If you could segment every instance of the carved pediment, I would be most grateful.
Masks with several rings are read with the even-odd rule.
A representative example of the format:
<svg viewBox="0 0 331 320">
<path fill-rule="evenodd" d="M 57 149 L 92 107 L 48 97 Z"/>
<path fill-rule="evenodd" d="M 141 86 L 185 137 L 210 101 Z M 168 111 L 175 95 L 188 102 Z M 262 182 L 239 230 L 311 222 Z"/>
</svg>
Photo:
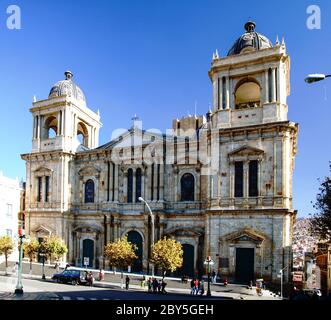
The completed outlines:
<svg viewBox="0 0 331 320">
<path fill-rule="evenodd" d="M 241 156 L 258 155 L 263 155 L 264 153 L 264 151 L 260 149 L 252 147 L 246 145 L 246 146 L 241 147 L 229 153 L 229 156 L 232 157 L 236 156 L 241 157 Z"/>
<path fill-rule="evenodd" d="M 40 167 L 34 171 L 36 177 L 37 176 L 50 176 L 52 172 L 52 170 L 51 170 L 46 167 Z"/>
<path fill-rule="evenodd" d="M 250 229 L 244 229 L 237 231 L 220 238 L 220 241 L 226 241 L 231 243 L 244 242 L 252 242 L 257 244 L 261 244 L 265 239 L 265 236 L 262 235 Z"/>
<path fill-rule="evenodd" d="M 194 237 L 192 238 L 198 237 L 202 235 L 202 232 L 196 231 L 198 230 L 180 228 L 175 228 L 177 229 L 172 229 L 168 231 L 165 231 L 164 235 L 168 236 L 179 237 Z"/>
<path fill-rule="evenodd" d="M 79 176 L 99 176 L 99 175 L 101 171 L 100 169 L 94 166 L 87 166 L 85 167 L 84 167 L 78 172 Z"/>
<path fill-rule="evenodd" d="M 102 233 L 103 231 L 103 227 L 100 226 L 95 224 L 81 224 L 74 226 L 73 229 L 74 232 L 87 233 Z"/>
<path fill-rule="evenodd" d="M 39 225 L 39 226 L 33 229 L 32 232 L 36 234 L 38 238 L 39 237 L 48 237 L 52 235 L 53 231 L 49 228 L 48 228 L 43 225 Z"/>
</svg>

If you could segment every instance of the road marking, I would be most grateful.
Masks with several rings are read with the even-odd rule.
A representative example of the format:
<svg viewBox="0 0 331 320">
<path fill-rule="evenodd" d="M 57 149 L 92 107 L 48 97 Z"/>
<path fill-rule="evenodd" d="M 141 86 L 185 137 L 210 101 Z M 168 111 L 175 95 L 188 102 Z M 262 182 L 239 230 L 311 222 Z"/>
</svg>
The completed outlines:
<svg viewBox="0 0 331 320">
<path fill-rule="evenodd" d="M 90 300 L 97 300 L 97 298 L 90 298 Z"/>
<path fill-rule="evenodd" d="M 80 300 L 84 300 L 86 299 L 82 297 L 78 297 L 75 299 Z"/>
<path fill-rule="evenodd" d="M 63 300 L 71 300 L 71 297 L 63 296 Z"/>
</svg>

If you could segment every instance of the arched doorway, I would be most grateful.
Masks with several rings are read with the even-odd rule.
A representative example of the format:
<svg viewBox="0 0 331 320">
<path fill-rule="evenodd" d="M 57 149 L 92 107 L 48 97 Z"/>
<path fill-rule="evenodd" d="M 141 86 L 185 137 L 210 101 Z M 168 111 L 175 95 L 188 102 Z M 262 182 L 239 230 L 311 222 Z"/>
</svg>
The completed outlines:
<svg viewBox="0 0 331 320">
<path fill-rule="evenodd" d="M 127 233 L 128 237 L 128 241 L 136 245 L 137 247 L 136 254 L 138 258 L 136 259 L 131 267 L 131 271 L 134 272 L 141 272 L 143 267 L 142 263 L 143 257 L 143 240 L 141 235 L 136 231 L 131 231 Z"/>
<path fill-rule="evenodd" d="M 182 276 L 183 275 L 189 276 L 190 277 L 194 277 L 195 273 L 194 258 L 194 246 L 189 244 L 184 244 L 182 245 L 183 251 L 183 264 L 181 268 L 179 269 L 178 270 L 178 275 Z"/>
<path fill-rule="evenodd" d="M 94 255 L 94 241 L 89 239 L 85 239 L 84 241 L 83 239 L 83 249 L 82 264 L 84 264 L 84 258 L 89 258 L 89 262 L 88 267 L 93 267 Z"/>
</svg>

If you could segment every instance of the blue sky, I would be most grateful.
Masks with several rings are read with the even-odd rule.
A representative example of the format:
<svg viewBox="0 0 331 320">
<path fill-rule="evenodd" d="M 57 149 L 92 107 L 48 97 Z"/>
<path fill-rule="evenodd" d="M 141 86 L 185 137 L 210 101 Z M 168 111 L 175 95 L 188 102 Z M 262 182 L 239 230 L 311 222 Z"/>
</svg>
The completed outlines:
<svg viewBox="0 0 331 320">
<path fill-rule="evenodd" d="M 271 1 L 173 0 L 164 1 L 156 0 L 79 1 L 75 0 L 12 0 L 0 2 L 0 62 L 1 66 L 0 107 L 1 112 L 0 143 L 1 151 L 0 168 L 7 176 L 25 178 L 25 166 L 19 155 L 31 151 L 32 120 L 29 110 L 34 94 L 39 99 L 47 98 L 51 86 L 57 81 L 63 79 L 63 72 L 67 69 L 74 71 L 76 83 L 84 90 L 89 106 L 94 110 L 100 109 L 103 125 L 100 137 L 100 143 L 109 142 L 113 129 L 130 127 L 132 117 L 136 112 L 142 120 L 145 129 L 159 128 L 163 131 L 171 126 L 172 119 L 194 111 L 194 105 L 197 100 L 197 113 L 204 114 L 212 100 L 211 85 L 208 75 L 212 54 L 216 47 L 223 57 L 234 42 L 243 32 L 243 26 L 250 16 L 257 24 L 257 30 L 275 42 L 277 35 L 284 36 L 291 59 L 291 95 L 288 100 L 290 120 L 300 123 L 299 146 L 293 183 L 294 205 L 301 216 L 313 211 L 311 204 L 318 190 L 318 178 L 322 178 L 329 173 L 328 163 L 331 158 L 330 138 L 331 100 L 331 80 L 308 86 L 303 81 L 306 74 L 314 72 L 331 73 L 331 1 Z M 9 4 L 19 5 L 22 12 L 22 30 L 8 30 L 6 26 L 6 10 Z M 307 15 L 306 10 L 310 4 L 320 5 L 322 15 L 321 30 L 309 30 L 306 26 Z"/>
</svg>

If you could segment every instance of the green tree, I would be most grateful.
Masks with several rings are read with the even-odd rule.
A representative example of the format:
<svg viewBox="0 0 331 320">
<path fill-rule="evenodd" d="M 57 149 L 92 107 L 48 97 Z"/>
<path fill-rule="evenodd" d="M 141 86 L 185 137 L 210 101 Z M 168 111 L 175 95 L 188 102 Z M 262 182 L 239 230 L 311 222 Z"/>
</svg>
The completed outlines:
<svg viewBox="0 0 331 320">
<path fill-rule="evenodd" d="M 321 240 L 331 240 L 331 176 L 324 178 L 320 185 L 319 191 L 316 198 L 316 202 L 314 205 L 314 207 L 317 212 L 312 215 L 310 227 L 311 233 L 316 236 Z M 331 171 L 331 162 L 330 164 L 330 173 Z"/>
<path fill-rule="evenodd" d="M 174 272 L 176 269 L 181 267 L 183 263 L 183 252 L 182 245 L 174 239 L 168 238 L 165 237 L 157 242 L 152 246 L 152 256 L 151 261 L 157 266 L 162 269 L 163 273 L 163 279 L 167 272 Z"/>
<path fill-rule="evenodd" d="M 9 255 L 13 252 L 14 248 L 14 244 L 12 238 L 8 236 L 2 236 L 4 237 L 0 237 L 0 255 L 4 255 L 5 256 L 5 260 L 6 272 L 7 274 L 8 263 L 8 259 Z"/>
<path fill-rule="evenodd" d="M 58 263 L 58 262 L 68 251 L 67 247 L 62 239 L 58 237 L 54 236 L 47 238 L 47 243 L 49 255 L 50 259 L 55 258 L 56 262 Z"/>
<path fill-rule="evenodd" d="M 30 265 L 30 272 L 32 269 L 32 261 L 35 259 L 39 249 L 39 244 L 37 240 L 36 239 L 32 239 L 29 241 L 24 242 L 23 247 L 24 254 L 28 257 L 29 257 Z"/>
<path fill-rule="evenodd" d="M 107 259 L 108 257 L 109 264 L 110 266 L 121 269 L 121 281 L 123 286 L 123 269 L 131 265 L 135 259 L 137 259 L 135 252 L 137 250 L 137 246 L 128 241 L 127 237 L 122 238 L 114 242 L 111 242 L 106 245 L 104 254 Z"/>
</svg>

